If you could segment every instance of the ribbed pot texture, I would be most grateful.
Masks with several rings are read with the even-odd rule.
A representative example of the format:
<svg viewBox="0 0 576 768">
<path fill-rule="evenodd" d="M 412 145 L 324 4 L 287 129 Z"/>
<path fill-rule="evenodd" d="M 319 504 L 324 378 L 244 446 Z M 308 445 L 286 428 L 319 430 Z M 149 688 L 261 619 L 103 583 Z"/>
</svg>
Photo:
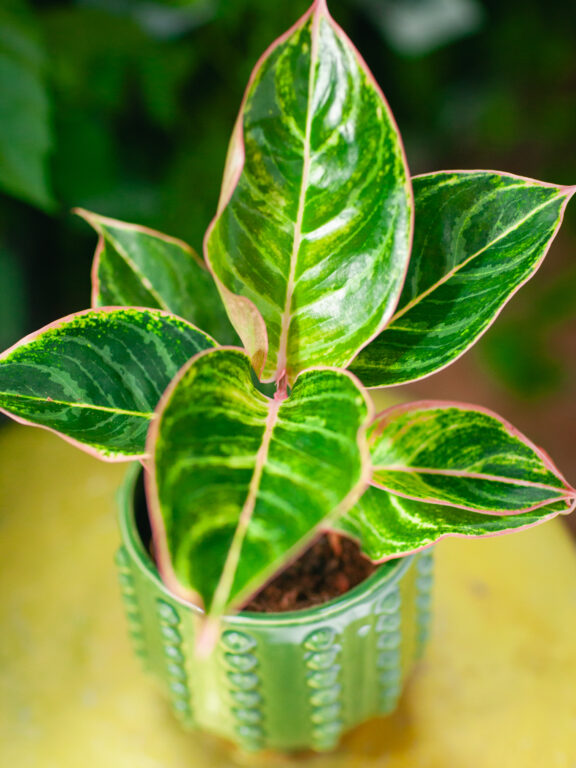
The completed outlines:
<svg viewBox="0 0 576 768">
<path fill-rule="evenodd" d="M 391 713 L 395 708 L 405 680 L 424 645 L 428 633 L 432 576 L 432 556 L 429 551 L 382 565 L 371 577 L 344 595 L 318 607 L 295 612 L 267 614 L 245 612 L 225 618 L 217 648 L 208 660 L 194 657 L 194 639 L 201 610 L 174 597 L 161 582 L 158 572 L 143 544 L 135 517 L 134 490 L 138 469 L 132 467 L 120 494 L 120 523 L 122 544 L 116 557 L 134 651 L 162 685 L 180 722 L 187 728 L 198 728 L 220 735 L 247 750 L 272 749 L 282 751 L 309 749 L 320 751 L 334 749 L 343 733 L 371 717 Z"/>
</svg>

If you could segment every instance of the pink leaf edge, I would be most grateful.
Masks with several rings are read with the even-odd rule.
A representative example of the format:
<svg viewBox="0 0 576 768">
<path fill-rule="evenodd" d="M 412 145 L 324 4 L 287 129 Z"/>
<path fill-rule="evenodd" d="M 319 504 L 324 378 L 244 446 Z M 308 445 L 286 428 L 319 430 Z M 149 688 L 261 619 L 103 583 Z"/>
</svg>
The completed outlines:
<svg viewBox="0 0 576 768">
<path fill-rule="evenodd" d="M 375 436 L 380 435 L 396 414 L 406 413 L 411 411 L 455 408 L 459 410 L 480 412 L 498 421 L 504 428 L 509 435 L 521 441 L 538 456 L 546 468 L 561 481 L 564 492 L 551 486 L 541 485 L 562 494 L 556 499 L 549 499 L 525 509 L 500 512 L 490 511 L 481 511 L 475 508 L 439 500 L 418 498 L 402 493 L 373 481 L 370 484 L 399 496 L 417 501 L 445 506 L 450 506 L 482 514 L 504 517 L 536 510 L 549 504 L 563 500 L 567 502 L 576 499 L 576 490 L 570 485 L 556 466 L 548 454 L 508 421 L 493 411 L 485 407 L 456 401 L 446 401 L 422 400 L 411 403 L 396 405 L 382 411 L 374 418 L 371 426 L 378 425 Z M 554 514 L 569 514 L 574 506 Z M 535 483 L 516 483 L 532 487 L 539 485 Z M 419 471 L 427 471 L 425 467 Z M 462 476 L 467 476 L 463 470 Z M 413 470 L 418 472 L 418 467 Z"/>
<path fill-rule="evenodd" d="M 97 223 L 101 222 L 119 229 L 134 231 L 159 239 L 171 244 L 176 245 L 189 254 L 201 269 L 208 271 L 206 263 L 188 243 L 145 226 L 126 222 L 97 214 L 82 208 L 72 208 L 72 213 L 85 220 L 98 234 L 98 240 L 91 268 L 91 303 L 93 308 L 98 308 L 98 303 L 100 292 L 99 268 L 102 254 L 105 244 L 105 238 Z"/>
<path fill-rule="evenodd" d="M 203 601 L 198 593 L 185 587 L 180 583 L 172 566 L 170 555 L 167 544 L 167 534 L 159 503 L 159 497 L 155 466 L 153 459 L 159 430 L 161 415 L 177 387 L 188 371 L 198 360 L 214 351 L 214 349 L 207 349 L 198 353 L 185 363 L 172 380 L 164 392 L 158 403 L 148 431 L 146 443 L 146 455 L 149 459 L 144 466 L 145 491 L 156 557 L 156 565 L 162 581 L 173 594 L 185 603 L 194 605 L 202 610 Z M 220 346 L 217 350 L 240 352 L 246 356 L 246 351 L 240 347 L 232 346 Z"/>
<path fill-rule="evenodd" d="M 440 171 L 416 175 L 413 179 L 421 178 L 432 175 L 449 174 L 459 173 L 464 174 L 492 173 L 511 178 L 533 183 L 537 185 L 556 189 L 560 192 L 567 195 L 561 207 L 559 219 L 555 230 L 541 256 L 530 273 L 508 296 L 482 331 L 463 349 L 452 359 L 438 368 L 424 375 L 396 383 L 370 386 L 366 389 L 386 389 L 406 385 L 418 381 L 422 381 L 444 370 L 456 362 L 473 347 L 484 334 L 489 330 L 501 313 L 511 300 L 526 283 L 533 278 L 540 268 L 552 245 L 561 227 L 567 206 L 576 191 L 576 185 L 563 186 L 518 175 L 494 170 L 460 170 Z M 386 330 L 387 325 L 381 332 Z"/>
<path fill-rule="evenodd" d="M 397 559 L 418 554 L 435 546 L 442 540 L 450 538 L 479 539 L 492 538 L 519 532 L 535 527 L 551 520 L 561 514 L 568 514 L 574 511 L 576 507 L 576 499 L 572 499 L 573 503 L 566 512 L 553 512 L 541 519 L 525 525 L 499 531 L 479 534 L 470 534 L 454 532 L 443 533 L 431 542 L 422 546 L 407 550 L 401 553 L 394 553 L 375 560 L 370 560 L 375 564 L 382 564 L 391 560 Z M 360 537 L 334 529 L 327 529 L 326 532 L 335 532 L 353 540 L 360 546 L 361 542 Z"/>
<path fill-rule="evenodd" d="M 146 447 L 147 462 L 143 464 L 145 471 L 145 484 L 148 509 L 157 561 L 156 565 L 162 581 L 171 592 L 181 600 L 203 610 L 200 594 L 181 585 L 172 566 L 168 548 L 166 531 L 158 499 L 158 487 L 153 463 L 154 449 L 158 435 L 160 416 L 171 397 L 173 392 L 192 365 L 202 357 L 214 352 L 213 348 L 200 352 L 190 359 L 179 371 L 163 394 L 158 404 L 148 432 Z M 305 373 L 324 370 L 341 373 L 351 380 L 358 388 L 367 408 L 367 416 L 358 433 L 357 440 L 362 462 L 362 473 L 356 485 L 331 514 L 335 517 L 343 513 L 359 500 L 370 484 L 371 470 L 370 455 L 365 435 L 373 417 L 374 408 L 358 378 L 347 370 L 332 368 L 328 366 L 315 366 L 300 372 L 297 378 Z M 304 548 L 299 548 L 283 565 L 281 571 L 299 557 Z M 221 346 L 218 351 L 231 351 L 247 354 L 244 349 L 234 346 Z M 304 546 L 310 546 L 319 536 L 319 532 L 314 532 Z M 241 596 L 245 603 L 254 594 L 263 587 L 259 586 L 253 593 Z M 265 583 L 269 583 L 278 573 L 274 572 Z M 273 404 L 273 398 L 266 398 Z"/>
<path fill-rule="evenodd" d="M 50 330 L 58 328 L 62 325 L 88 314 L 111 314 L 118 311 L 140 311 L 168 317 L 178 317 L 167 311 L 142 307 L 107 306 L 87 309 L 72 313 L 48 324 L 24 337 L 0 354 L 0 363 L 16 350 L 33 342 L 42 334 Z M 133 454 L 127 455 L 121 454 L 109 456 L 96 448 L 89 446 L 50 427 L 33 422 L 13 414 L 7 410 L 0 407 L 0 412 L 7 416 L 12 420 L 24 425 L 42 429 L 52 433 L 87 454 L 107 463 L 119 463 L 133 461 L 141 461 L 147 458 L 146 452 L 142 454 Z M 192 324 L 185 320 L 178 318 L 190 326 L 196 328 Z M 201 331 L 206 336 L 216 343 L 209 335 Z"/>
<path fill-rule="evenodd" d="M 414 197 L 405 147 L 396 121 L 381 87 L 376 80 L 363 57 L 341 26 L 337 24 L 329 12 L 326 0 L 316 0 L 309 9 L 285 32 L 269 45 L 257 61 L 253 69 L 246 87 L 232 135 L 227 155 L 221 193 L 216 214 L 210 223 L 204 237 L 203 245 L 204 259 L 221 293 L 225 290 L 229 296 L 235 295 L 226 289 L 217 277 L 210 261 L 207 245 L 210 236 L 222 212 L 228 204 L 238 183 L 243 170 L 245 159 L 245 149 L 242 125 L 242 118 L 249 93 L 262 65 L 275 49 L 283 43 L 315 14 L 326 17 L 336 32 L 352 50 L 368 79 L 380 97 L 387 115 L 396 132 L 404 166 L 407 170 L 405 187 L 410 204 L 410 214 L 408 253 L 411 252 L 414 233 Z M 257 370 L 263 371 L 268 354 L 268 340 L 265 322 L 257 308 L 249 299 L 242 297 L 248 314 L 251 315 L 253 325 L 258 327 L 254 336 L 261 340 L 257 353 L 251 352 Z M 407 276 L 409 265 L 409 259 L 407 259 L 402 279 L 400 283 L 397 300 L 393 302 L 379 324 L 378 328 L 346 362 L 342 367 L 347 368 L 356 356 L 382 332 L 389 322 L 400 298 L 402 288 Z M 278 370 L 263 382 L 273 382 L 282 371 Z M 263 356 L 263 363 L 259 364 L 259 355 Z"/>
</svg>

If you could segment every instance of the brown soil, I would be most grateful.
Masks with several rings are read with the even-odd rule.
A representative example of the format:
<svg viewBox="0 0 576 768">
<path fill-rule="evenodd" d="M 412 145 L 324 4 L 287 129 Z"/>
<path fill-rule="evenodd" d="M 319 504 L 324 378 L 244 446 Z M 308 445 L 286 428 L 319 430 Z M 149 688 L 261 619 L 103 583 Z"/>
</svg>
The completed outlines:
<svg viewBox="0 0 576 768">
<path fill-rule="evenodd" d="M 377 568 L 362 555 L 358 546 L 355 542 L 331 533 L 321 537 L 291 565 L 268 584 L 244 606 L 243 610 L 257 612 L 282 612 L 298 610 L 324 603 L 345 593 L 368 577 Z"/>
<path fill-rule="evenodd" d="M 342 595 L 363 581 L 375 571 L 377 566 L 363 556 L 357 543 L 335 533 L 322 536 L 292 564 L 270 582 L 242 608 L 247 611 L 273 613 L 300 610 L 327 602 Z M 152 560 L 156 560 L 153 545 L 144 490 L 143 477 L 141 473 L 136 485 L 135 492 L 136 519 L 142 542 L 150 542 L 148 547 Z"/>
</svg>

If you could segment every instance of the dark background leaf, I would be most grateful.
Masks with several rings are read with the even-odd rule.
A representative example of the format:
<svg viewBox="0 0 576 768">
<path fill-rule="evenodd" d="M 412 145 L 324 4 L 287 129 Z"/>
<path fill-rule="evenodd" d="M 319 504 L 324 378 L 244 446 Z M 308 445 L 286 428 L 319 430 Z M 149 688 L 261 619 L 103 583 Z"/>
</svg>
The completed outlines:
<svg viewBox="0 0 576 768">
<path fill-rule="evenodd" d="M 45 82 L 47 67 L 45 51 L 41 38 L 39 21 L 30 11 L 23 0 L 5 0 L 0 8 L 0 188 L 14 196 L 48 211 L 54 207 L 49 178 L 47 162 L 52 143 L 52 130 L 49 97 Z"/>
</svg>

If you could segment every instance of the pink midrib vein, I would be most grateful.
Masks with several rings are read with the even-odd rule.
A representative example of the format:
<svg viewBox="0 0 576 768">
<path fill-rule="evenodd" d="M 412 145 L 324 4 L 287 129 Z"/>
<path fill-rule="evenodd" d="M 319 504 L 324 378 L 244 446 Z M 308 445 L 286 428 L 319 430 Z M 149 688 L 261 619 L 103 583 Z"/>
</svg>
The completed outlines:
<svg viewBox="0 0 576 768">
<path fill-rule="evenodd" d="M 310 153 L 312 118 L 312 107 L 315 67 L 318 54 L 318 31 L 320 20 L 320 12 L 316 11 L 313 18 L 311 33 L 310 65 L 308 87 L 308 99 L 305 131 L 302 176 L 297 213 L 286 293 L 284 309 L 282 316 L 277 365 L 276 380 L 280 380 L 286 372 L 288 362 L 287 357 L 288 336 L 292 314 L 292 305 L 295 286 L 295 278 L 298 255 L 302 240 L 302 228 L 305 202 L 310 170 Z"/>
<path fill-rule="evenodd" d="M 270 401 L 268 417 L 266 419 L 262 440 L 256 456 L 254 470 L 249 487 L 248 493 L 239 517 L 238 523 L 222 572 L 212 603 L 210 614 L 218 616 L 222 615 L 227 606 L 229 597 L 233 584 L 242 548 L 255 508 L 256 500 L 268 454 L 273 431 L 282 401 Z"/>
<path fill-rule="evenodd" d="M 396 312 L 389 322 L 389 326 L 396 323 L 399 319 L 428 296 L 448 281 L 469 264 L 493 246 L 510 235 L 513 232 L 518 229 L 536 214 L 548 206 L 556 202 L 557 196 L 546 201 L 535 208 L 511 226 L 506 229 L 491 241 L 456 265 L 439 279 L 426 289 L 416 296 L 400 309 Z M 396 330 L 406 329 L 395 326 Z M 517 187 L 522 185 L 513 185 Z M 509 191 L 510 187 L 505 190 Z"/>
<path fill-rule="evenodd" d="M 417 467 L 387 466 L 376 466 L 372 469 L 376 475 L 379 471 L 390 472 L 394 472 L 410 474 L 424 474 L 457 477 L 503 483 L 507 484 L 553 491 L 557 493 L 561 496 L 573 496 L 574 492 L 567 488 L 561 488 L 544 483 L 535 482 L 500 476 L 482 473 L 475 473 L 464 470 L 446 470 L 433 468 Z"/>
</svg>

